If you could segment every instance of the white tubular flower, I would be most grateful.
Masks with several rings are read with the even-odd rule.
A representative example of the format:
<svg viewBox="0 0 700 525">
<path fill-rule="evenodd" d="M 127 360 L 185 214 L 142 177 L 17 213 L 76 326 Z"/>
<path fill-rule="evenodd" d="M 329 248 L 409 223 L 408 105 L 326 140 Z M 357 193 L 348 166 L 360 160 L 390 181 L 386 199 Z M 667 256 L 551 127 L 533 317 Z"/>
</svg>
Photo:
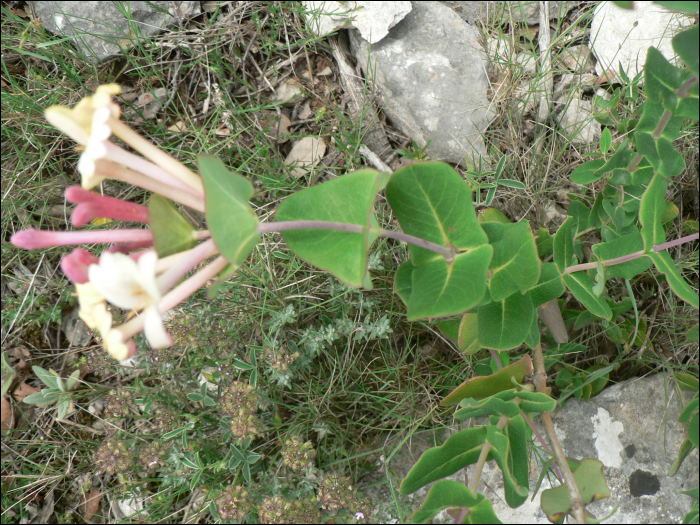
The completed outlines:
<svg viewBox="0 0 700 525">
<path fill-rule="evenodd" d="M 127 344 L 125 344 L 123 335 L 118 329 L 111 329 L 104 334 L 103 335 L 103 345 L 106 351 L 114 358 L 120 362 L 126 360 L 129 354 L 130 350 Z M 111 328 L 111 321 L 110 326 Z"/>
<path fill-rule="evenodd" d="M 119 253 L 102 253 L 99 265 L 91 265 L 88 270 L 90 281 L 108 302 L 122 309 L 141 311 L 144 316 L 144 332 L 149 343 L 156 348 L 166 346 L 171 343 L 171 339 L 163 327 L 162 318 L 158 309 L 158 303 L 161 299 L 161 294 L 156 281 L 156 271 L 157 255 L 152 251 L 144 254 L 140 257 L 138 263 L 126 255 Z"/>
<path fill-rule="evenodd" d="M 100 183 L 105 177 L 94 177 L 95 161 L 100 158 L 104 158 L 107 154 L 104 142 L 111 136 L 111 129 L 107 123 L 109 117 L 119 118 L 120 114 L 119 106 L 112 101 L 112 96 L 120 93 L 120 86 L 116 84 L 100 85 L 93 96 L 84 98 L 72 109 L 62 106 L 51 106 L 45 112 L 45 117 L 50 124 L 62 131 L 86 148 L 82 155 L 77 168 L 83 177 L 82 184 L 85 189 L 89 189 Z"/>
</svg>

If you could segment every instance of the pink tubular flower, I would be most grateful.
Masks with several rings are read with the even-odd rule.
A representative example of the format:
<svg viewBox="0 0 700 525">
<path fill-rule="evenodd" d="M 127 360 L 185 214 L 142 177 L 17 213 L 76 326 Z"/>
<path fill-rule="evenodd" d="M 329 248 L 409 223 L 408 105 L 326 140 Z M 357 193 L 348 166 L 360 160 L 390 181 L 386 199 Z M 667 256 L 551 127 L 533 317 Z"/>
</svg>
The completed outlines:
<svg viewBox="0 0 700 525">
<path fill-rule="evenodd" d="M 63 257 L 61 261 L 61 268 L 68 278 L 75 284 L 84 284 L 89 281 L 88 272 L 88 267 L 92 264 L 97 264 L 98 258 L 83 248 L 76 248 L 69 254 Z"/>
<path fill-rule="evenodd" d="M 152 242 L 153 236 L 151 230 L 137 229 L 105 230 L 74 232 L 60 232 L 39 230 L 32 228 L 15 233 L 9 240 L 16 247 L 29 250 L 34 250 L 69 245 L 100 243 L 140 242 L 147 241 Z"/>
<path fill-rule="evenodd" d="M 96 218 L 103 218 L 146 223 L 149 222 L 149 213 L 147 207 L 134 203 L 111 197 L 107 197 L 84 189 L 79 186 L 70 186 L 65 193 L 66 199 L 72 203 L 79 203 L 71 215 L 71 220 L 74 225 L 80 227 L 88 224 Z"/>
</svg>

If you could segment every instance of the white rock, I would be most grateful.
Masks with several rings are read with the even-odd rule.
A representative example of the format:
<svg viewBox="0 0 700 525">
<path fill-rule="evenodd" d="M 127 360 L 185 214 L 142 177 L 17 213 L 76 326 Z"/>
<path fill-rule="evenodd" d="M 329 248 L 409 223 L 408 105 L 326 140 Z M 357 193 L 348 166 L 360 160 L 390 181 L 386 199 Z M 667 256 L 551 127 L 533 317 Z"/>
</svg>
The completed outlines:
<svg viewBox="0 0 700 525">
<path fill-rule="evenodd" d="M 593 117 L 592 110 L 590 102 L 574 98 L 558 117 L 559 123 L 563 133 L 568 136 L 574 145 L 583 145 L 595 142 L 600 138 L 601 132 L 601 126 Z"/>
<path fill-rule="evenodd" d="M 307 22 L 312 31 L 319 36 L 332 32 L 339 28 L 353 27 L 358 29 L 362 37 L 370 43 L 378 42 L 387 35 L 389 30 L 405 17 L 412 9 L 410 1 L 365 1 L 349 2 L 321 1 L 305 1 L 303 3 L 307 10 Z"/>
<path fill-rule="evenodd" d="M 672 46 L 672 38 L 681 28 L 692 24 L 688 17 L 670 11 L 652 2 L 634 2 L 634 10 L 623 9 L 610 2 L 602 2 L 596 7 L 591 28 L 591 49 L 597 60 L 595 71 L 600 75 L 610 69 L 618 73 L 620 61 L 626 73 L 631 78 L 644 70 L 648 47 L 654 46 L 670 61 L 675 55 Z"/>
</svg>

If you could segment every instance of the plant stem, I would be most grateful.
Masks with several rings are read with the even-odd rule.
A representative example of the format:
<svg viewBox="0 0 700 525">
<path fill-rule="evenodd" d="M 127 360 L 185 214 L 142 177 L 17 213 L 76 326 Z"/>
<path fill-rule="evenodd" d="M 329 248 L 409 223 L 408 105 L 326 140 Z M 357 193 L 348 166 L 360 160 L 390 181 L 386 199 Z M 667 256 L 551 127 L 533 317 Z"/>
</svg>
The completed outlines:
<svg viewBox="0 0 700 525">
<path fill-rule="evenodd" d="M 260 233 L 280 232 L 284 231 L 306 229 L 320 229 L 341 231 L 355 233 L 364 233 L 368 230 L 362 225 L 328 221 L 304 220 L 297 221 L 285 221 L 262 223 L 257 226 Z M 449 249 L 432 242 L 401 232 L 397 232 L 381 229 L 376 229 L 372 228 L 368 232 L 375 233 L 380 236 L 391 238 L 415 245 L 443 255 L 449 263 L 454 257 L 454 253 Z"/>
<path fill-rule="evenodd" d="M 564 273 L 568 274 L 580 271 L 597 268 L 599 262 L 603 267 L 619 264 L 640 258 L 646 254 L 646 250 L 641 250 L 627 255 L 612 259 L 575 265 L 567 267 Z M 689 235 L 662 244 L 656 245 L 651 249 L 655 252 L 663 251 L 671 247 L 695 240 L 696 240 L 700 237 L 700 233 L 696 233 Z"/>
<path fill-rule="evenodd" d="M 578 523 L 586 524 L 585 508 L 581 499 L 577 485 L 570 468 L 566 457 L 556 435 L 550 413 L 543 411 L 540 415 L 547 437 L 550 442 L 555 458 L 563 475 L 564 481 L 569 495 L 572 514 Z M 538 392 L 546 394 L 546 374 L 543 355 L 541 345 L 537 345 L 533 352 L 534 372 L 533 377 L 533 381 Z"/>
</svg>

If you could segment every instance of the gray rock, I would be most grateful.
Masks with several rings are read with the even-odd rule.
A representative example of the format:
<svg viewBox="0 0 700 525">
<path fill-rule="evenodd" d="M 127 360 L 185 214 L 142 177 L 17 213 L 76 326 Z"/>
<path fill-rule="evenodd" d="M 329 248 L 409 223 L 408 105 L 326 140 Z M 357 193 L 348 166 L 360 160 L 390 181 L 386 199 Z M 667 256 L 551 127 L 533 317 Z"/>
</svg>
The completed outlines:
<svg viewBox="0 0 700 525">
<path fill-rule="evenodd" d="M 635 2 L 632 10 L 620 8 L 611 2 L 602 2 L 596 7 L 591 25 L 591 50 L 598 61 L 595 67 L 596 72 L 600 75 L 609 70 L 617 72 L 621 63 L 628 77 L 632 78 L 642 71 L 646 60 L 648 48 L 654 45 L 667 59 L 672 60 L 675 55 L 672 45 L 672 37 L 684 27 L 694 24 L 689 17 L 673 12 L 657 4 L 650 2 Z"/>
<path fill-rule="evenodd" d="M 570 398 L 562 408 L 557 408 L 552 415 L 558 437 L 567 456 L 577 459 L 588 457 L 600 460 L 605 464 L 604 473 L 612 496 L 586 506 L 598 519 L 607 516 L 616 505 L 619 509 L 604 523 L 680 523 L 695 501 L 679 491 L 698 487 L 698 449 L 693 450 L 674 477 L 667 476 L 667 472 L 678 454 L 679 448 L 686 436 L 686 429 L 676 421 L 682 409 L 677 392 L 664 375 L 635 379 L 610 387 L 587 403 Z M 378 471 L 366 477 L 357 484 L 358 489 L 375 502 L 371 521 L 387 523 L 399 518 L 398 507 L 404 520 L 424 501 L 429 485 L 408 496 L 397 495 L 396 503 L 386 480 L 387 472 L 396 474 L 390 477 L 395 489 L 423 452 L 435 444 L 436 433 L 424 432 L 397 449 L 387 443 L 385 456 L 392 456 L 387 466 L 384 455 L 378 463 Z M 491 501 L 496 515 L 505 523 L 549 523 L 540 506 L 540 494 L 513 510 L 504 503 L 502 474 L 494 462 L 487 462 L 482 473 L 479 491 Z M 533 455 L 531 459 L 530 490 L 534 491 L 541 468 Z M 454 522 L 444 511 L 433 522 Z M 464 483 L 464 470 L 448 478 Z M 439 443 L 443 442 L 456 429 L 438 435 Z M 543 436 L 545 434 L 537 417 L 534 424 Z M 545 476 L 541 490 L 551 486 Z M 684 406 L 693 396 L 686 392 Z M 470 478 L 474 471 L 474 465 L 467 468 Z"/>
<path fill-rule="evenodd" d="M 570 100 L 556 118 L 563 133 L 568 137 L 573 145 L 584 145 L 594 143 L 600 138 L 602 131 L 601 125 L 593 117 L 591 102 L 574 97 Z"/>
<path fill-rule="evenodd" d="M 200 13 L 200 3 L 195 1 L 140 1 L 122 2 L 129 13 L 127 18 L 114 2 L 92 1 L 33 1 L 32 7 L 45 28 L 52 33 L 73 38 L 72 42 L 87 58 L 96 62 L 121 54 L 121 49 L 131 47 L 136 39 L 142 36 L 149 37 L 154 35 L 162 29 L 174 25 L 180 20 Z"/>
<path fill-rule="evenodd" d="M 371 46 L 371 67 L 368 67 L 369 45 L 352 30 L 350 33 L 353 51 L 367 77 L 373 80 L 379 89 L 383 108 L 393 125 L 422 146 L 432 140 L 427 152 L 433 159 L 459 163 L 475 152 L 485 154 L 485 148 L 480 135 L 495 116 L 495 111 L 489 107 L 487 92 L 489 85 L 485 69 L 486 57 L 478 43 L 479 34 L 448 7 L 438 2 L 413 2 L 413 10 L 378 44 Z"/>
<path fill-rule="evenodd" d="M 475 24 L 481 22 L 486 23 L 490 19 L 498 12 L 502 12 L 502 2 L 491 0 L 481 0 L 477 1 L 443 1 L 442 3 L 454 10 L 464 21 L 470 24 Z"/>
<path fill-rule="evenodd" d="M 539 24 L 540 12 L 539 1 L 511 1 L 507 7 L 511 10 L 506 13 L 512 13 L 514 22 L 520 22 L 525 21 L 528 25 Z M 556 2 L 558 1 L 549 1 L 549 18 L 550 20 L 563 18 L 578 2 L 568 1 Z"/>
</svg>

